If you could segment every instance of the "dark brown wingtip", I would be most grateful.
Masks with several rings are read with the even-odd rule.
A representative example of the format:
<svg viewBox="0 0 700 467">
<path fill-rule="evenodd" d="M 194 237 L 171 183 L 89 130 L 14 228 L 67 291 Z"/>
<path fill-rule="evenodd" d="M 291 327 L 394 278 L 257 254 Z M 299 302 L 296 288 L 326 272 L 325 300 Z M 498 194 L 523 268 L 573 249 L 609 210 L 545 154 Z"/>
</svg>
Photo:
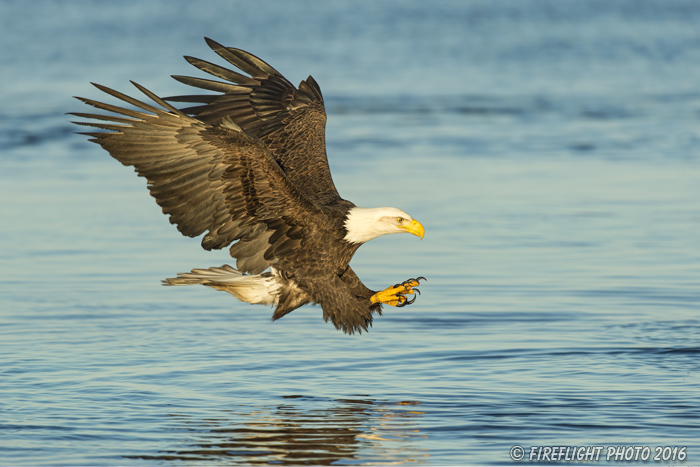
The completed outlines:
<svg viewBox="0 0 700 467">
<path fill-rule="evenodd" d="M 207 44 L 211 49 L 215 51 L 218 49 L 225 49 L 225 47 L 219 43 L 210 38 L 205 36 L 204 39 Z"/>
</svg>

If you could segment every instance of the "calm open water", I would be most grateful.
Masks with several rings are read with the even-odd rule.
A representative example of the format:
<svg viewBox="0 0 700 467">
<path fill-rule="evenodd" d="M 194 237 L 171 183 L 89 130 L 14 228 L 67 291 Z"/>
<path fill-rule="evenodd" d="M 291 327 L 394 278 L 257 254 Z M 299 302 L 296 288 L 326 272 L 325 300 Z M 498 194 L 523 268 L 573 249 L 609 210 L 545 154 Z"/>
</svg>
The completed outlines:
<svg viewBox="0 0 700 467">
<path fill-rule="evenodd" d="M 609 446 L 675 447 L 686 455 L 643 464 L 700 464 L 700 4 L 696 1 L 386 1 L 224 2 L 174 1 L 7 1 L 0 3 L 0 200 L 0 465 L 453 464 L 509 464 L 511 446 L 524 446 L 527 465 L 530 446 L 604 446 L 601 456 L 586 465 L 626 464 L 606 457 Z M 145 182 L 76 132 L 65 112 L 86 110 L 70 96 L 102 97 L 89 80 L 135 94 L 130 78 L 165 96 L 186 90 L 167 76 L 194 72 L 180 56 L 187 54 L 215 61 L 202 39 L 204 35 L 262 56 L 295 83 L 313 73 L 327 97 L 329 159 L 340 193 L 362 206 L 391 205 L 404 208 L 426 225 L 427 237 L 390 236 L 363 246 L 352 265 L 368 285 L 379 289 L 420 274 L 429 278 L 414 306 L 387 310 L 368 334 L 345 336 L 323 321 L 319 307 L 305 307 L 272 324 L 270 309 L 240 303 L 228 295 L 202 287 L 164 288 L 159 281 L 178 272 L 230 262 L 225 253 L 201 251 L 198 239 L 181 238 L 146 192 Z"/>
</svg>

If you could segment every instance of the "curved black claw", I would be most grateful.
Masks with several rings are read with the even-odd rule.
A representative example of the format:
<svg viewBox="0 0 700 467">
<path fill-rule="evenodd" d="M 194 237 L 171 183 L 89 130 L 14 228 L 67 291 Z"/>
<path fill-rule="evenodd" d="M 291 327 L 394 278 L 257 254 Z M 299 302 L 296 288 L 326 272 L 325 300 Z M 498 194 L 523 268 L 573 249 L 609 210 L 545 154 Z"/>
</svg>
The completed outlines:
<svg viewBox="0 0 700 467">
<path fill-rule="evenodd" d="M 418 294 L 421 292 L 417 289 L 413 289 L 413 291 L 419 293 L 417 294 L 413 294 L 413 298 L 409 300 L 404 295 L 400 295 L 398 299 L 399 303 L 395 306 L 398 307 L 403 307 L 414 303 L 416 299 Z"/>
<path fill-rule="evenodd" d="M 422 280 L 427 281 L 426 277 L 420 276 L 416 278 L 412 278 L 405 281 L 400 284 L 401 285 L 405 286 L 409 285 L 413 282 L 415 282 L 419 283 L 421 279 Z"/>
</svg>

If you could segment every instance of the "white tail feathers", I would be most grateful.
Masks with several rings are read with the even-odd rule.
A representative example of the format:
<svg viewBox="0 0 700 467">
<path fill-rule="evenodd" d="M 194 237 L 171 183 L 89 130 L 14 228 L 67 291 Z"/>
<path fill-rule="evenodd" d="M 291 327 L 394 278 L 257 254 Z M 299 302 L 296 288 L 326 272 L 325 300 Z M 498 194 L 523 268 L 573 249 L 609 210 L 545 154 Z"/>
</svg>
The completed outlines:
<svg viewBox="0 0 700 467">
<path fill-rule="evenodd" d="M 206 269 L 194 269 L 189 273 L 178 273 L 178 278 L 168 278 L 163 281 L 164 285 L 185 285 L 200 284 L 228 292 L 240 300 L 251 304 L 277 304 L 281 286 L 274 274 L 245 274 L 228 265 L 224 265 L 220 267 L 213 267 Z"/>
<path fill-rule="evenodd" d="M 194 269 L 189 273 L 178 273 L 178 278 L 168 278 L 163 281 L 165 285 L 180 285 L 203 284 L 210 281 L 217 282 L 234 282 L 246 276 L 239 271 L 228 265 L 224 265 L 221 267 L 214 267 L 206 269 Z"/>
</svg>

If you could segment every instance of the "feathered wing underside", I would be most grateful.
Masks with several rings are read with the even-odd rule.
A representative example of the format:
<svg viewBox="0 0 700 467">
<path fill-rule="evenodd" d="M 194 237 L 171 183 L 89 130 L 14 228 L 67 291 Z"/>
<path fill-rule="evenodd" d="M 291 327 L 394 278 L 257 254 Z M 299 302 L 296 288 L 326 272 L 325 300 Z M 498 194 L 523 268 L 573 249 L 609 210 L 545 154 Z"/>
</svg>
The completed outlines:
<svg viewBox="0 0 700 467">
<path fill-rule="evenodd" d="M 228 117 L 243 129 L 261 140 L 266 146 L 293 183 L 309 200 L 318 205 L 330 205 L 344 202 L 338 194 L 332 180 L 325 149 L 325 130 L 326 114 L 320 88 L 313 78 L 309 77 L 296 88 L 274 68 L 255 56 L 239 49 L 225 47 L 210 39 L 206 39 L 208 45 L 222 58 L 250 77 L 198 58 L 185 57 L 189 63 L 201 70 L 223 81 L 181 76 L 173 77 L 185 84 L 218 93 L 214 94 L 176 96 L 165 99 L 170 101 L 195 103 L 200 104 L 180 109 L 204 122 L 217 124 Z"/>
<path fill-rule="evenodd" d="M 166 110 L 155 107 L 103 86 L 95 84 L 100 90 L 137 108 L 133 110 L 83 98 L 78 98 L 91 106 L 113 113 L 109 115 L 77 113 L 73 115 L 98 121 L 75 122 L 108 131 L 86 133 L 124 165 L 133 166 L 139 175 L 147 178 L 149 190 L 163 211 L 184 235 L 194 237 L 206 232 L 201 245 L 206 249 L 220 249 L 236 242 L 231 248 L 231 255 L 236 258 L 239 271 L 259 274 L 283 256 L 298 249 L 307 227 L 321 221 L 322 214 L 291 182 L 264 146 L 226 118 L 217 125 L 206 124 L 186 115 L 142 87 L 133 83 L 146 95 Z"/>
</svg>

